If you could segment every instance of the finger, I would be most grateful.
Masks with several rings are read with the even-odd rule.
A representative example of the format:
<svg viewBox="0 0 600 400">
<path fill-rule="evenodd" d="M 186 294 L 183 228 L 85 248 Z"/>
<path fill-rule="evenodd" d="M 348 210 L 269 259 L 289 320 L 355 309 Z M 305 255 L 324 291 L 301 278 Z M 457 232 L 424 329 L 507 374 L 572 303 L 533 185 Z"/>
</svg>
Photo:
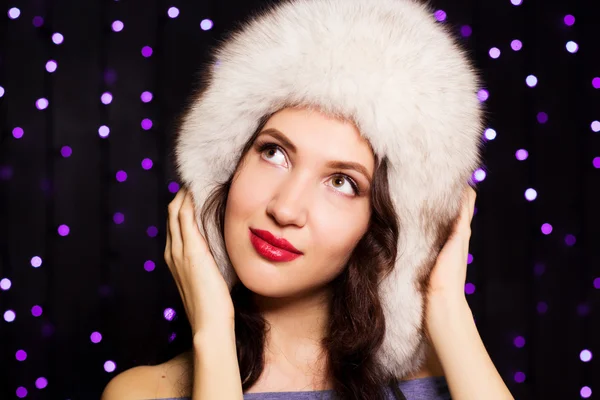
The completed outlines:
<svg viewBox="0 0 600 400">
<path fill-rule="evenodd" d="M 173 200 L 169 205 L 169 229 L 171 237 L 171 254 L 174 259 L 177 259 L 182 253 L 183 244 L 182 243 L 182 238 L 179 220 L 179 215 L 182 204 L 187 192 L 183 187 L 177 194 Z"/>
<path fill-rule="evenodd" d="M 167 218 L 166 225 L 166 242 L 164 252 L 164 258 L 170 270 L 171 267 L 172 260 L 171 249 L 171 237 L 169 225 L 169 218 Z"/>
<path fill-rule="evenodd" d="M 191 254 L 195 252 L 202 252 L 205 250 L 204 246 L 205 242 L 198 228 L 196 221 L 192 194 L 189 191 L 185 198 L 180 211 L 180 220 L 183 242 L 183 254 Z"/>
</svg>

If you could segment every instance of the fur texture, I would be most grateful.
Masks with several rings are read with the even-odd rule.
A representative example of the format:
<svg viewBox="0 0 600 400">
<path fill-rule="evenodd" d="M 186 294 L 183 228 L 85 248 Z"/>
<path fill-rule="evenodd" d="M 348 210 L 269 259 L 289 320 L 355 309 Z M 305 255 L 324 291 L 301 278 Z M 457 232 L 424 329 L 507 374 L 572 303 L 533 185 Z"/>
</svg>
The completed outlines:
<svg viewBox="0 0 600 400">
<path fill-rule="evenodd" d="M 431 6 L 410 0 L 292 0 L 264 9 L 242 24 L 214 49 L 210 66 L 203 77 L 205 86 L 184 113 L 176 144 L 176 164 L 182 180 L 191 190 L 199 211 L 215 183 L 226 181 L 232 173 L 243 145 L 255 130 L 261 117 L 285 107 L 298 105 L 315 106 L 325 112 L 352 120 L 378 156 L 387 156 L 391 165 L 388 175 L 392 200 L 400 220 L 400 236 L 395 269 L 382 284 L 380 292 L 386 314 L 386 335 L 378 357 L 388 370 L 400 378 L 417 371 L 423 363 L 426 350 L 423 331 L 425 290 L 429 274 L 458 214 L 463 191 L 481 162 L 484 111 L 476 96 L 481 81 L 467 54 L 455 41 L 449 30 L 435 20 Z M 239 280 L 227 256 L 224 244 L 213 226 L 202 227 L 198 213 L 197 220 L 203 234 L 209 238 L 213 255 L 230 288 Z"/>
</svg>

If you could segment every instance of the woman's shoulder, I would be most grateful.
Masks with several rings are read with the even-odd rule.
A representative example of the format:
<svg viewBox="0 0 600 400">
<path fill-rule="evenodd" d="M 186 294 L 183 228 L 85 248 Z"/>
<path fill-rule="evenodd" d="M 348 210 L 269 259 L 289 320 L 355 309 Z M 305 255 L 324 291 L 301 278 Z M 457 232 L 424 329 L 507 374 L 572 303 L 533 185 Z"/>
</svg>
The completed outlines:
<svg viewBox="0 0 600 400">
<path fill-rule="evenodd" d="M 191 354 L 186 352 L 179 355 L 164 363 L 153 366 L 139 366 L 131 368 L 120 373 L 110 380 L 103 392 L 101 400 L 128 400 L 174 398 L 183 396 L 181 390 L 191 384 L 190 368 L 192 364 Z M 183 395 L 190 395 L 188 392 Z"/>
</svg>

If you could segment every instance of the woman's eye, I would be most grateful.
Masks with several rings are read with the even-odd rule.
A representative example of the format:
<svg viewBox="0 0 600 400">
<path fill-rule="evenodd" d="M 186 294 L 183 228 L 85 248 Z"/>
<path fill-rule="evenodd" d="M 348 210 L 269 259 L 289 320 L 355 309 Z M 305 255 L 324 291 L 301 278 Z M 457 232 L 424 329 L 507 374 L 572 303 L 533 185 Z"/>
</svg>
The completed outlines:
<svg viewBox="0 0 600 400">
<path fill-rule="evenodd" d="M 261 150 L 261 154 L 266 155 L 263 158 L 270 162 L 272 161 L 278 164 L 279 164 L 284 161 L 285 161 L 285 157 L 283 155 L 282 151 L 278 148 L 274 146 L 270 146 L 272 147 L 267 147 Z M 279 159 L 279 161 L 276 160 L 278 159 L 276 156 L 278 152 L 280 154 Z"/>
<path fill-rule="evenodd" d="M 348 195 L 354 195 L 358 194 L 358 189 L 355 183 L 348 178 L 343 175 L 336 175 L 331 178 L 332 186 L 336 189 L 341 189 L 339 190 Z"/>
</svg>

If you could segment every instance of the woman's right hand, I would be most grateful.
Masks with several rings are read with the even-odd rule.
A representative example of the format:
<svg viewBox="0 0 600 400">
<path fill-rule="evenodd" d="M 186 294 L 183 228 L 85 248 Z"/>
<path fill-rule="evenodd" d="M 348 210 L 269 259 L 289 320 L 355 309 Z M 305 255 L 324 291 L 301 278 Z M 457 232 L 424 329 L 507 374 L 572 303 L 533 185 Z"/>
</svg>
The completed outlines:
<svg viewBox="0 0 600 400">
<path fill-rule="evenodd" d="M 191 193 L 187 189 L 182 187 L 168 206 L 167 237 L 164 254 L 165 260 L 174 278 L 184 305 L 194 336 L 198 333 L 214 329 L 234 330 L 234 307 L 228 287 L 214 259 L 204 238 L 201 234 L 195 220 L 194 206 Z"/>
</svg>

